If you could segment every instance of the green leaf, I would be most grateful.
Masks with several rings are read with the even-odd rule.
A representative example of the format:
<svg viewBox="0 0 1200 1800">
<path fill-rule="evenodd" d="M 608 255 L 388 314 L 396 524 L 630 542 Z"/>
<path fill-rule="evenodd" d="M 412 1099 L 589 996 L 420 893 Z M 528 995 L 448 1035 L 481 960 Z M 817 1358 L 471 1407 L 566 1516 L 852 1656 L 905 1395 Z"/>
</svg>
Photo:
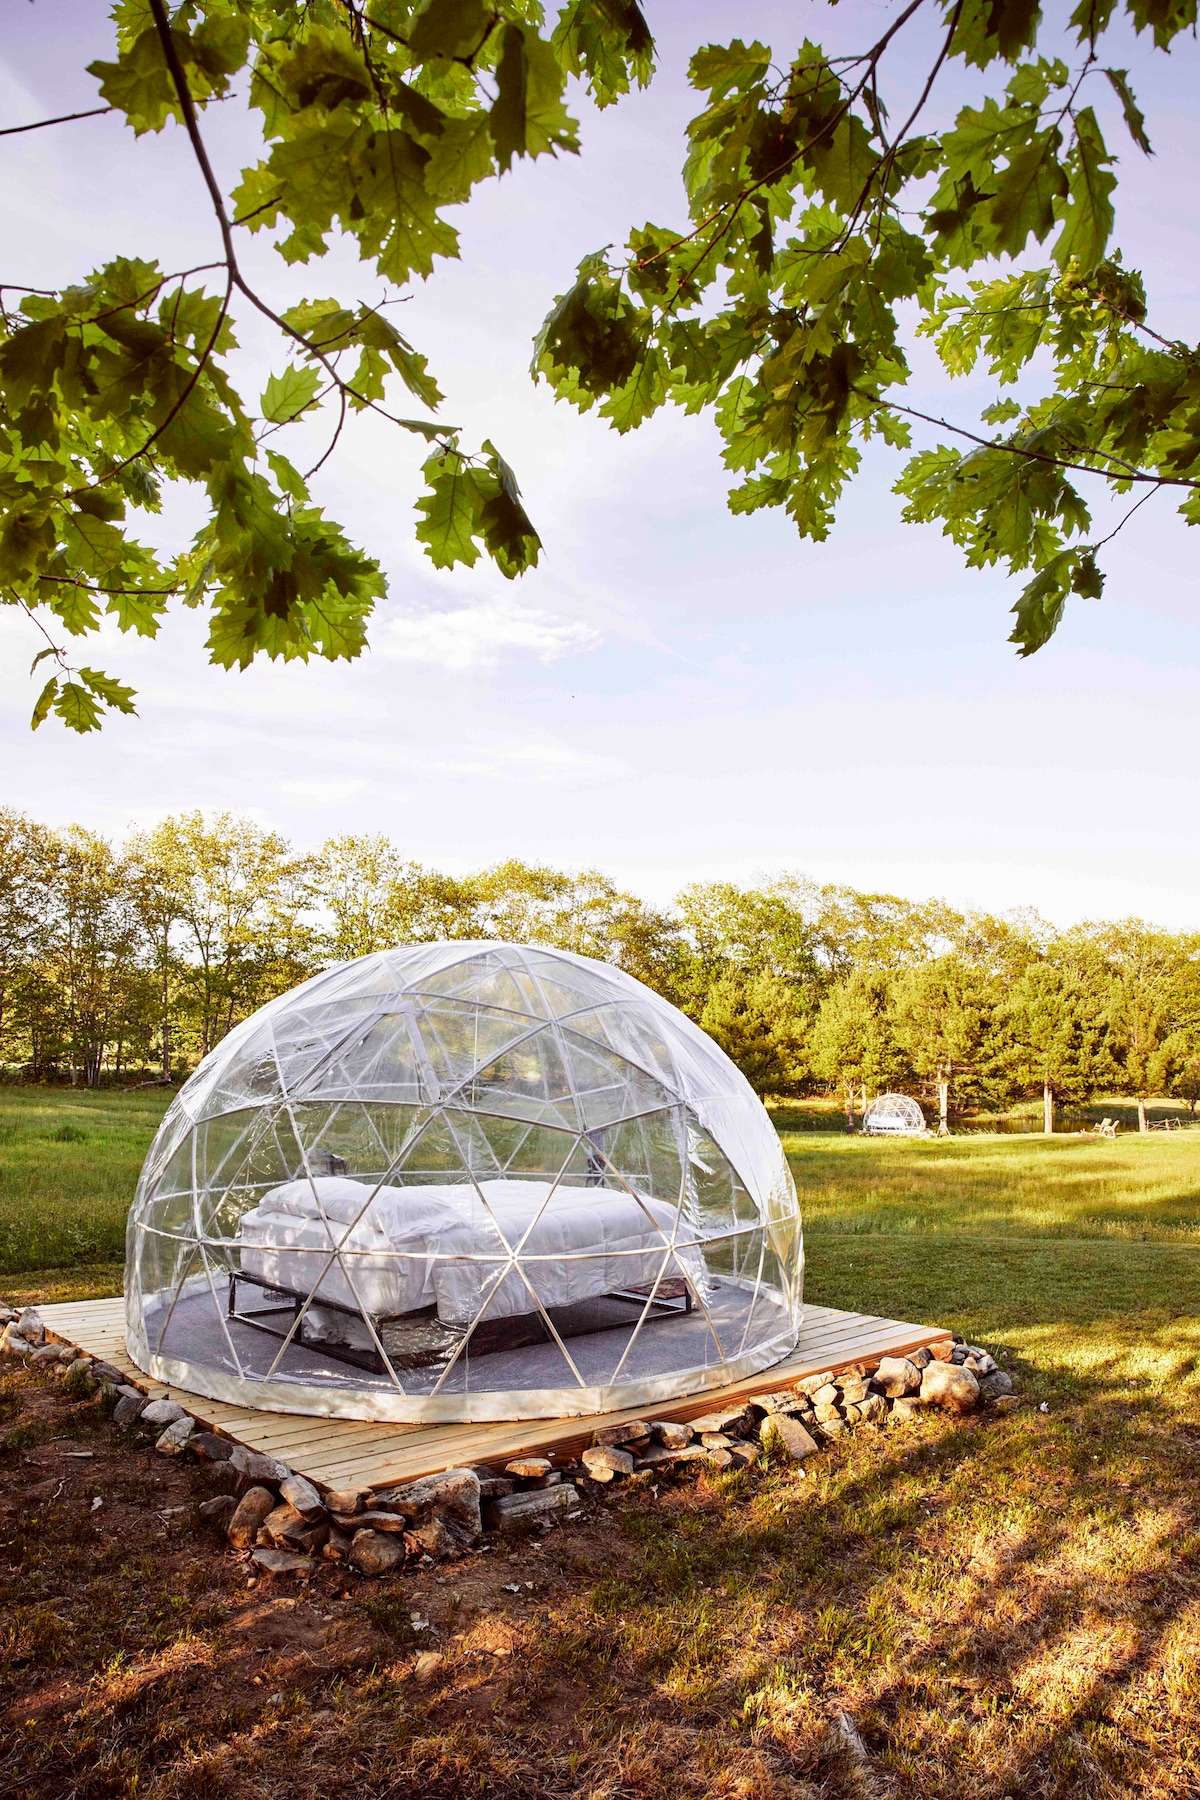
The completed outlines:
<svg viewBox="0 0 1200 1800">
<path fill-rule="evenodd" d="M 1145 130 L 1144 116 L 1138 107 L 1128 81 L 1128 71 L 1110 68 L 1103 71 L 1121 102 L 1125 122 L 1135 142 L 1148 156 L 1154 154 Z"/>
<path fill-rule="evenodd" d="M 77 672 L 79 680 L 107 706 L 127 714 L 135 714 L 134 691 L 101 672 L 81 667 Z"/>
<path fill-rule="evenodd" d="M 745 92 L 760 82 L 770 66 L 771 54 L 767 47 L 757 42 L 747 45 L 736 39 L 726 46 L 709 45 L 696 51 L 689 65 L 689 81 L 694 88 L 708 91 L 714 102 L 722 99 L 732 92 Z"/>
<path fill-rule="evenodd" d="M 1070 190 L 1062 228 L 1054 250 L 1057 265 L 1064 270 L 1073 261 L 1086 273 L 1102 261 L 1114 221 L 1114 210 L 1111 197 L 1117 180 L 1108 167 L 1112 159 L 1106 147 L 1093 111 L 1089 108 L 1080 112 L 1075 119 L 1075 139 L 1070 160 Z"/>
<path fill-rule="evenodd" d="M 493 16 L 484 0 L 428 0 L 408 31 L 409 48 L 418 59 L 468 57 L 481 47 Z"/>
<path fill-rule="evenodd" d="M 1068 177 L 1060 165 L 1056 154 L 1062 140 L 1057 127 L 1037 135 L 1028 145 L 1013 154 L 1006 169 L 997 176 L 997 190 L 989 210 L 990 221 L 995 231 L 994 245 L 997 250 L 1012 255 L 1020 254 L 1031 235 L 1040 242 L 1051 232 L 1055 222 L 1055 203 L 1068 194 Z"/>
<path fill-rule="evenodd" d="M 1023 590 L 1012 610 L 1016 623 L 1008 641 L 1019 646 L 1018 655 L 1023 658 L 1033 654 L 1049 640 L 1062 620 L 1075 554 L 1067 551 L 1038 572 Z"/>
<path fill-rule="evenodd" d="M 99 729 L 102 721 L 102 703 L 79 682 L 65 681 L 54 703 L 54 710 L 68 728 L 78 733 L 83 734 Z"/>
<path fill-rule="evenodd" d="M 417 511 L 421 518 L 415 533 L 436 567 L 447 568 L 459 563 L 472 566 L 479 560 L 480 551 L 474 540 L 478 514 L 479 497 L 472 471 L 457 451 L 448 451 L 430 458 L 423 467 L 429 491 L 417 501 Z"/>
<path fill-rule="evenodd" d="M 265 453 L 268 464 L 281 491 L 300 504 L 306 503 L 310 495 L 303 479 L 292 463 L 280 453 L 267 448 Z"/>
<path fill-rule="evenodd" d="M 489 113 L 489 128 L 495 148 L 498 168 L 501 174 L 509 169 L 514 156 L 525 156 L 527 149 L 526 126 L 526 95 L 528 68 L 525 50 L 525 37 L 522 28 L 510 23 L 504 27 L 503 48 L 497 71 L 497 97 Z"/>
<path fill-rule="evenodd" d="M 36 729 L 44 722 L 56 700 L 59 689 L 59 677 L 53 676 L 46 684 L 42 690 L 34 707 L 31 719 L 31 728 Z"/>
<path fill-rule="evenodd" d="M 318 369 L 311 367 L 302 368 L 291 365 L 279 376 L 272 375 L 268 380 L 260 402 L 261 415 L 271 423 L 285 424 L 297 418 L 315 403 L 322 377 Z"/>
</svg>

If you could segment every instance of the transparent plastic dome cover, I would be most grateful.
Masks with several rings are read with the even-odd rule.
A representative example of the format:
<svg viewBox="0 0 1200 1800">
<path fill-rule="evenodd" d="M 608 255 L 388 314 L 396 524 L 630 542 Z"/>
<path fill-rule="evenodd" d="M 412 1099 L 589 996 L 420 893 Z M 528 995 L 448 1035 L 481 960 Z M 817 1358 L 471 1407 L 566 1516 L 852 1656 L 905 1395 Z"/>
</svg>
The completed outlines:
<svg viewBox="0 0 1200 1800">
<path fill-rule="evenodd" d="M 879 1096 L 872 1101 L 865 1112 L 863 1129 L 868 1135 L 922 1136 L 927 1129 L 924 1114 L 918 1102 L 909 1096 L 888 1092 Z"/>
<path fill-rule="evenodd" d="M 801 1314 L 802 1240 L 795 1188 L 772 1121 L 738 1069 L 696 1025 L 645 986 L 611 966 L 547 947 L 464 942 L 402 947 L 333 967 L 273 1002 L 230 1033 L 200 1066 L 170 1107 L 143 1168 L 128 1227 L 126 1299 L 128 1351 L 146 1373 L 214 1398 L 276 1410 L 382 1420 L 504 1419 L 598 1412 L 704 1390 L 762 1371 L 794 1348 Z"/>
</svg>

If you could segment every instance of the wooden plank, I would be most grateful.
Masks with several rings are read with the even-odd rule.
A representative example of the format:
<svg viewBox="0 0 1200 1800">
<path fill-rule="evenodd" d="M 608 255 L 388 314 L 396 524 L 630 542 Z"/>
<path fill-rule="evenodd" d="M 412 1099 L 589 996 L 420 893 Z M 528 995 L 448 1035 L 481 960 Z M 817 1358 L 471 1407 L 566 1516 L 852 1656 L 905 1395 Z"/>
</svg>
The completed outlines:
<svg viewBox="0 0 1200 1800">
<path fill-rule="evenodd" d="M 757 1376 L 652 1406 L 574 1418 L 433 1425 L 346 1420 L 276 1412 L 207 1399 L 147 1377 L 130 1359 L 124 1345 L 124 1302 L 118 1299 L 48 1305 L 39 1310 L 52 1335 L 112 1364 L 146 1393 L 178 1399 L 200 1421 L 257 1450 L 274 1455 L 322 1485 L 386 1486 L 462 1463 L 499 1463 L 524 1453 L 574 1454 L 588 1445 L 596 1427 L 646 1416 L 688 1421 L 751 1395 L 779 1390 L 810 1374 L 843 1369 L 857 1361 L 904 1353 L 948 1338 L 944 1329 L 820 1307 L 806 1307 L 799 1346 L 790 1356 Z"/>
</svg>

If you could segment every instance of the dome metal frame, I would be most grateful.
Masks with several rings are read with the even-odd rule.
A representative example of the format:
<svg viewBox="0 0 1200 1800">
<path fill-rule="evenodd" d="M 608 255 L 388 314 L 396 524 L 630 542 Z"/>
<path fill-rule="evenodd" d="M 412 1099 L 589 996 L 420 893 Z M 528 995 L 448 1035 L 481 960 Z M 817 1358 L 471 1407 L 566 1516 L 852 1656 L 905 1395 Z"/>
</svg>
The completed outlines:
<svg viewBox="0 0 1200 1800">
<path fill-rule="evenodd" d="M 906 1095 L 889 1092 L 876 1097 L 867 1108 L 863 1118 L 862 1133 L 872 1136 L 908 1137 L 928 1135 L 928 1127 L 922 1109 L 916 1100 Z"/>
<path fill-rule="evenodd" d="M 743 1076 L 701 1029 L 654 992 L 613 966 L 549 947 L 484 941 L 409 946 L 334 966 L 258 1011 L 219 1044 L 175 1097 L 145 1162 L 127 1233 L 127 1345 L 135 1363 L 156 1378 L 223 1401 L 287 1412 L 411 1422 L 569 1416 L 644 1405 L 756 1375 L 794 1349 L 802 1314 L 803 1244 L 796 1190 L 773 1123 Z"/>
</svg>

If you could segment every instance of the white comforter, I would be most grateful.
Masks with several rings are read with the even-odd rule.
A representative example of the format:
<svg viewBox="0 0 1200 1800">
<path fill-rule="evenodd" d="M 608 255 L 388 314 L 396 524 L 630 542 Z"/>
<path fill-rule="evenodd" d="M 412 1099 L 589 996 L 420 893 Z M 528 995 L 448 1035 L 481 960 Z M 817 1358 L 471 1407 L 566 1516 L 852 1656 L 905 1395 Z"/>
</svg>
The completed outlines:
<svg viewBox="0 0 1200 1800">
<path fill-rule="evenodd" d="M 366 1311 L 375 1316 L 406 1313 L 435 1303 L 442 1323 L 465 1328 L 482 1312 L 494 1319 L 537 1310 L 530 1288 L 546 1307 L 563 1306 L 612 1291 L 682 1276 L 702 1289 L 705 1269 L 697 1248 L 669 1249 L 676 1224 L 674 1206 L 606 1188 L 551 1187 L 546 1181 L 483 1181 L 486 1209 L 470 1184 L 381 1188 L 370 1199 L 371 1187 L 348 1178 L 332 1176 L 292 1181 L 272 1190 L 240 1222 L 241 1267 L 262 1280 Z M 510 1251 L 518 1249 L 525 1280 L 509 1262 Z"/>
</svg>

